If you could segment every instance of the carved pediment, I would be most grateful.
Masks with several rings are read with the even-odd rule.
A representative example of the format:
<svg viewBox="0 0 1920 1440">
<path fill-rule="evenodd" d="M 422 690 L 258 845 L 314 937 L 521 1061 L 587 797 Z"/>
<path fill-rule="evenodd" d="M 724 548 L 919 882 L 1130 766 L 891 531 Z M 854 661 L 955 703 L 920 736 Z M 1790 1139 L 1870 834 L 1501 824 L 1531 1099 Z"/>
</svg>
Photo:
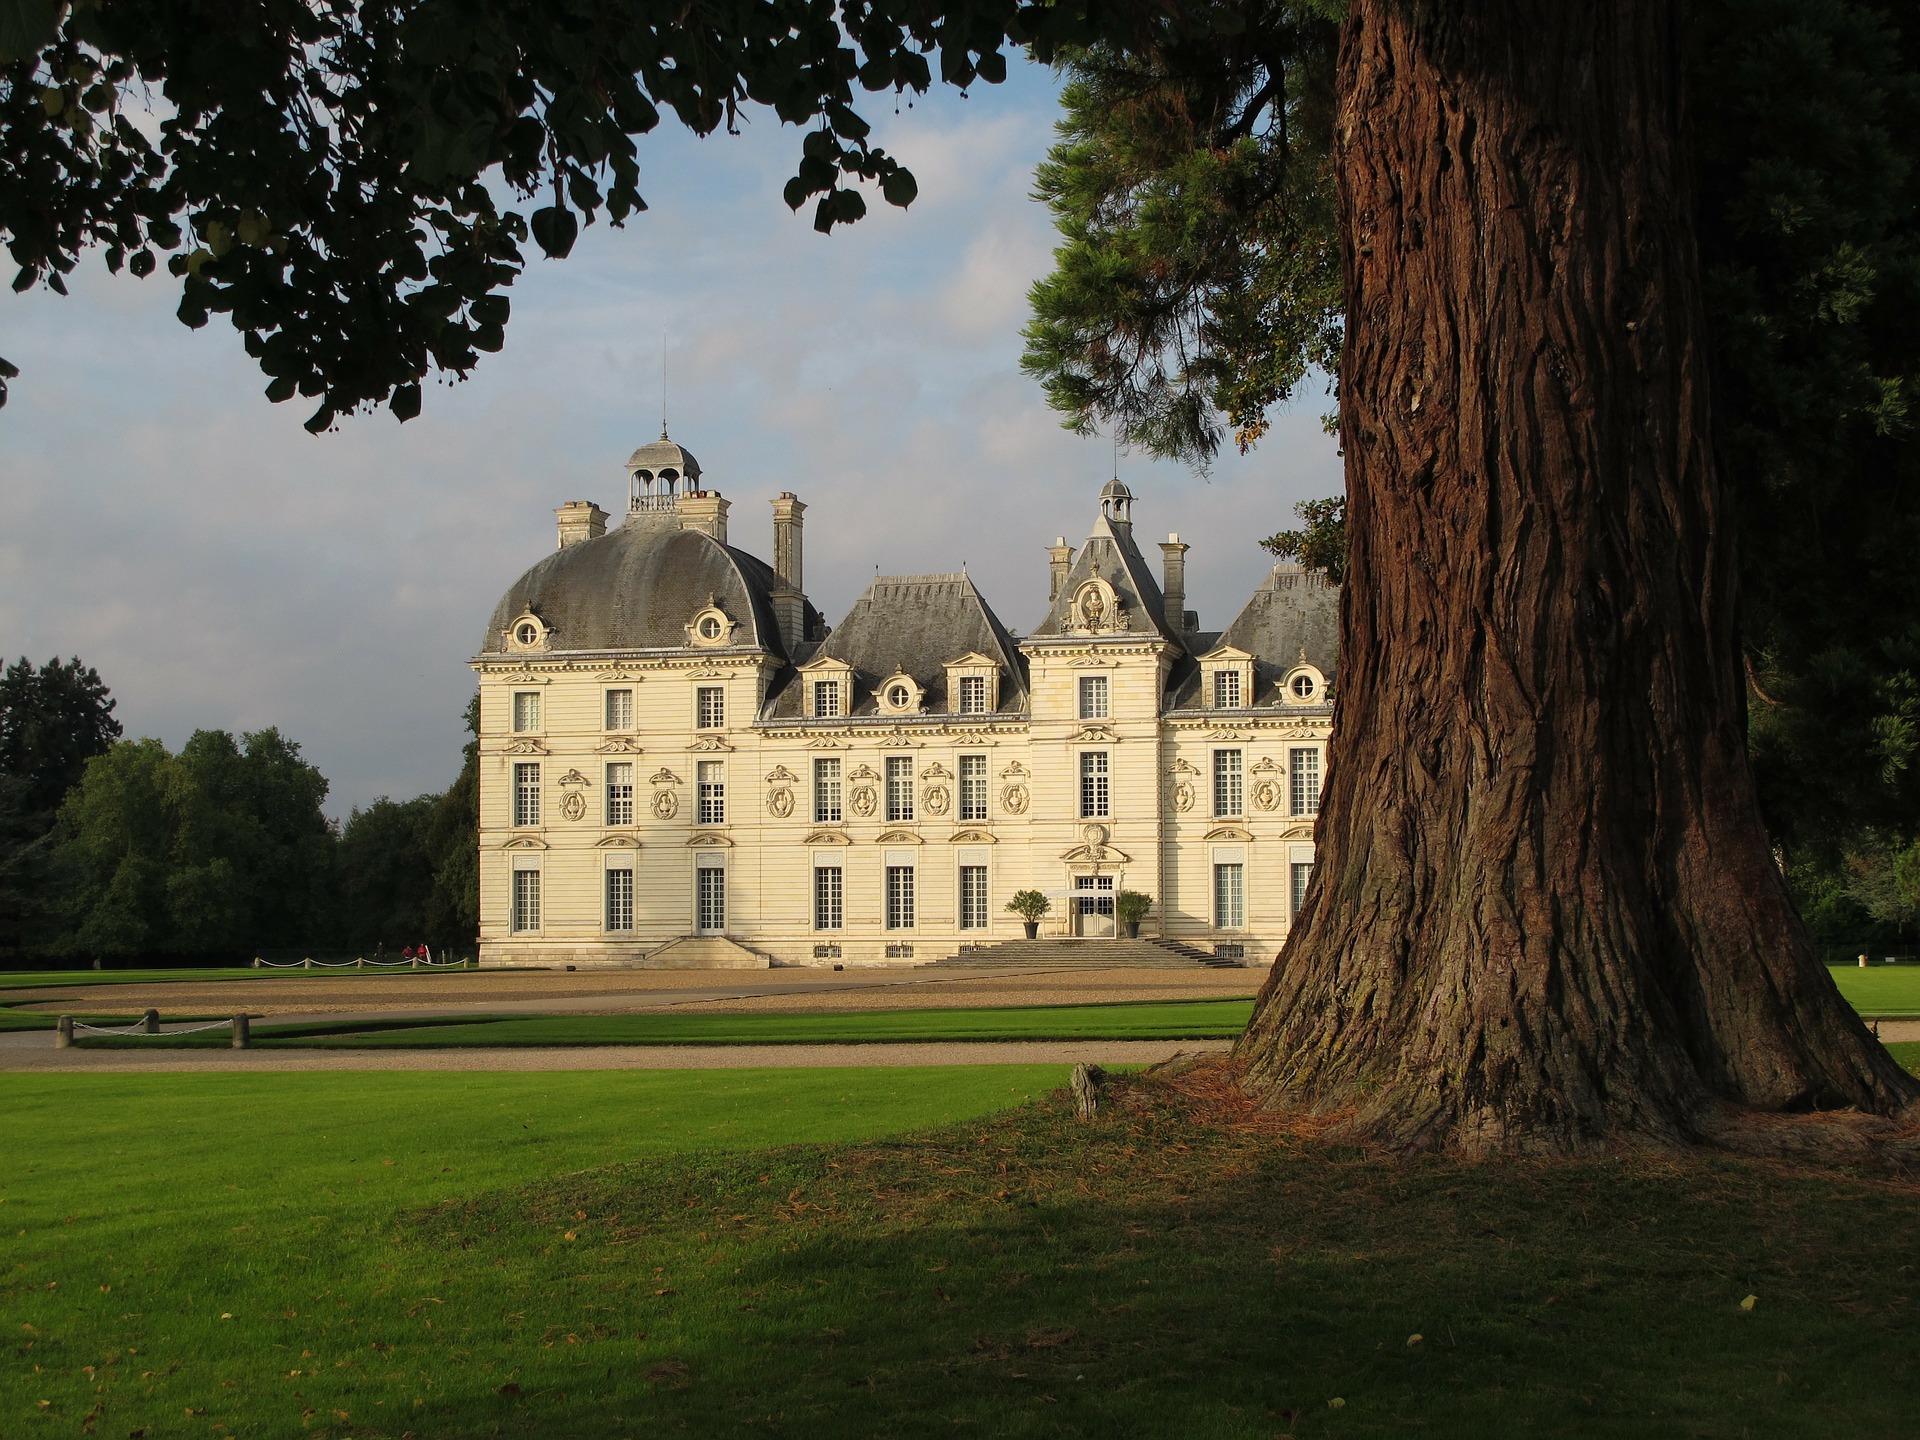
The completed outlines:
<svg viewBox="0 0 1920 1440">
<path fill-rule="evenodd" d="M 649 783 L 656 785 L 676 785 L 685 783 L 675 774 L 664 767 L 649 778 Z"/>
<path fill-rule="evenodd" d="M 1284 767 L 1278 764 L 1270 757 L 1263 756 L 1258 763 L 1252 766 L 1249 773 L 1254 774 L 1262 774 L 1278 772 L 1284 773 Z"/>
<path fill-rule="evenodd" d="M 920 772 L 921 778 L 930 779 L 952 779 L 952 772 L 939 762 L 935 762 Z"/>
<path fill-rule="evenodd" d="M 604 837 L 596 843 L 595 848 L 607 849 L 622 848 L 640 848 L 641 843 L 636 836 L 621 834 L 613 834 Z"/>
<path fill-rule="evenodd" d="M 1183 758 L 1176 758 L 1167 768 L 1169 774 L 1180 775 L 1196 775 L 1200 773 L 1197 768 Z"/>
<path fill-rule="evenodd" d="M 557 783 L 562 786 L 590 786 L 591 782 L 576 768 L 568 770 L 564 775 L 560 776 Z"/>
<path fill-rule="evenodd" d="M 1021 762 L 1015 760 L 1001 770 L 1000 774 L 1002 779 L 1027 776 L 1029 772 Z"/>
<path fill-rule="evenodd" d="M 997 838 L 987 831 L 976 829 L 959 830 L 949 837 L 949 844 L 997 844 Z"/>
<path fill-rule="evenodd" d="M 900 830 L 893 830 L 885 832 L 878 836 L 875 843 L 880 844 L 909 844 L 918 845 L 924 843 L 916 833 Z"/>
<path fill-rule="evenodd" d="M 1244 742 L 1248 737 L 1244 730 L 1224 727 L 1217 727 L 1207 731 L 1207 738 L 1213 740 Z"/>
<path fill-rule="evenodd" d="M 595 679 L 604 682 L 633 682 L 636 677 L 621 669 L 615 668 L 597 672 Z"/>
<path fill-rule="evenodd" d="M 1313 837 L 1314 825 L 1310 822 L 1290 825 L 1280 833 L 1282 839 L 1309 839 Z"/>
<path fill-rule="evenodd" d="M 1062 854 L 1060 858 L 1064 863 L 1075 864 L 1093 863 L 1106 864 L 1124 863 L 1131 860 L 1131 856 L 1110 845 L 1089 844 L 1076 847 Z"/>
<path fill-rule="evenodd" d="M 805 674 L 828 672 L 839 674 L 849 673 L 852 668 L 848 662 L 831 656 L 822 655 L 797 667 L 798 672 Z"/>
<path fill-rule="evenodd" d="M 1209 652 L 1198 657 L 1203 662 L 1243 662 L 1255 659 L 1251 653 L 1231 645 L 1222 645 Z"/>
<path fill-rule="evenodd" d="M 1204 839 L 1208 841 L 1251 841 L 1253 837 L 1250 831 L 1241 826 L 1228 824 L 1215 827 L 1206 832 Z"/>
<path fill-rule="evenodd" d="M 863 762 L 855 766 L 848 773 L 848 780 L 877 780 L 881 777 L 873 768 Z"/>
<path fill-rule="evenodd" d="M 501 848 L 507 850 L 545 850 L 550 848 L 547 843 L 537 837 L 531 836 L 520 836 L 505 842 Z"/>
<path fill-rule="evenodd" d="M 812 832 L 801 843 L 806 846 L 820 845 L 824 844 L 845 846 L 852 844 L 847 836 L 840 832 L 825 829 Z"/>
<path fill-rule="evenodd" d="M 619 754 L 636 754 L 643 753 L 640 745 L 630 738 L 622 736 L 614 736 L 607 739 L 595 747 L 596 753 Z"/>
<path fill-rule="evenodd" d="M 520 738 L 509 742 L 503 746 L 502 753 L 514 755 L 544 755 L 550 753 L 542 742 L 533 738 Z"/>
<path fill-rule="evenodd" d="M 718 735 L 704 735 L 692 742 L 688 747 L 689 751 L 706 752 L 724 751 L 729 752 L 735 748 Z"/>
<path fill-rule="evenodd" d="M 1098 724 L 1091 724 L 1084 727 L 1070 739 L 1076 742 L 1118 743 L 1118 737 L 1110 726 Z"/>
<path fill-rule="evenodd" d="M 775 769 L 767 774 L 765 778 L 768 783 L 796 783 L 799 777 L 782 765 L 778 765 Z"/>
<path fill-rule="evenodd" d="M 692 835 L 686 843 L 689 848 L 732 848 L 734 843 L 730 838 L 720 833 L 703 832 Z"/>
</svg>

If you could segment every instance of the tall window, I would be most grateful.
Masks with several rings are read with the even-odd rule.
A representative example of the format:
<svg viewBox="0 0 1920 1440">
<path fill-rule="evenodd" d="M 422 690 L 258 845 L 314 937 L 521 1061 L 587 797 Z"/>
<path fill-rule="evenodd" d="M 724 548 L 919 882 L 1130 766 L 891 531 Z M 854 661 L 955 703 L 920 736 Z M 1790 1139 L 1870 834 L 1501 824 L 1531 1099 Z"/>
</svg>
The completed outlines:
<svg viewBox="0 0 1920 1440">
<path fill-rule="evenodd" d="M 722 686 L 702 686 L 697 688 L 697 729 L 714 729 L 723 728 L 725 724 L 725 692 Z"/>
<path fill-rule="evenodd" d="M 609 731 L 629 730 L 633 728 L 634 718 L 633 691 L 629 689 L 612 689 L 605 692 L 605 713 L 604 728 Z"/>
<path fill-rule="evenodd" d="M 1230 709 L 1240 707 L 1242 703 L 1241 674 L 1238 670 L 1218 670 L 1213 675 L 1213 703 L 1215 708 Z"/>
<path fill-rule="evenodd" d="M 725 822 L 726 814 L 724 761 L 704 761 L 697 764 L 697 817 L 700 824 L 720 824 Z"/>
<path fill-rule="evenodd" d="M 892 930 L 913 928 L 915 921 L 915 870 L 913 866 L 891 866 L 886 866 L 885 927 Z"/>
<path fill-rule="evenodd" d="M 819 679 L 812 682 L 812 713 L 815 718 L 836 718 L 843 714 L 841 698 L 841 682 L 836 679 Z"/>
<path fill-rule="evenodd" d="M 987 709 L 987 682 L 985 676 L 967 675 L 959 678 L 958 712 L 964 714 L 984 714 Z"/>
<path fill-rule="evenodd" d="M 538 870 L 517 870 L 512 871 L 512 898 L 511 927 L 514 932 L 531 932 L 540 929 L 540 889 L 541 875 Z"/>
<path fill-rule="evenodd" d="M 1320 754 L 1316 748 L 1293 748 L 1289 755 L 1290 787 L 1290 811 L 1293 816 L 1317 816 L 1319 810 L 1320 790 Z"/>
<path fill-rule="evenodd" d="M 959 928 L 966 930 L 986 929 L 988 925 L 988 867 L 968 865 L 959 868 Z"/>
<path fill-rule="evenodd" d="M 540 822 L 540 765 L 536 762 L 522 762 L 514 765 L 514 825 L 519 826 L 537 826 Z"/>
<path fill-rule="evenodd" d="M 702 866 L 696 871 L 697 879 L 697 928 L 703 931 L 724 931 L 726 924 L 726 870 L 720 866 Z"/>
<path fill-rule="evenodd" d="M 605 824 L 609 826 L 631 826 L 634 822 L 634 768 L 632 762 L 610 762 L 605 767 Z"/>
<path fill-rule="evenodd" d="M 541 718 L 541 694 L 536 691 L 514 693 L 512 699 L 512 727 L 515 732 L 533 732 L 540 730 Z"/>
<path fill-rule="evenodd" d="M 887 757 L 885 765 L 886 817 L 889 822 L 910 821 L 914 819 L 914 806 L 912 762 L 911 756 Z"/>
<path fill-rule="evenodd" d="M 1110 799 L 1109 754 L 1104 751 L 1087 751 L 1080 754 L 1080 814 L 1082 818 L 1103 818 L 1108 816 Z"/>
<path fill-rule="evenodd" d="M 605 873 L 605 928 L 610 932 L 626 932 L 634 930 L 634 872 L 631 868 L 608 869 Z"/>
<path fill-rule="evenodd" d="M 1313 870 L 1313 862 L 1294 862 L 1291 866 L 1291 903 L 1290 918 L 1296 922 L 1304 905 L 1304 901 Z"/>
<path fill-rule="evenodd" d="M 1109 678 L 1104 675 L 1088 675 L 1080 677 L 1078 687 L 1079 719 L 1104 719 L 1109 717 Z"/>
<path fill-rule="evenodd" d="M 1244 866 L 1238 862 L 1214 865 L 1214 927 L 1227 929 L 1244 928 Z"/>
<path fill-rule="evenodd" d="M 838 866 L 821 866 L 814 869 L 814 927 L 820 930 L 838 930 L 843 928 L 843 869 Z"/>
<path fill-rule="evenodd" d="M 963 821 L 983 821 L 987 819 L 987 788 L 986 755 L 964 755 L 959 758 L 959 819 Z"/>
<path fill-rule="evenodd" d="M 836 823 L 842 821 L 842 761 L 836 757 L 815 759 L 813 768 L 814 790 L 814 819 L 816 823 Z"/>
<path fill-rule="evenodd" d="M 1229 817 L 1242 815 L 1244 810 L 1242 752 L 1237 749 L 1215 751 L 1213 780 L 1214 802 L 1213 812 L 1216 817 Z"/>
</svg>

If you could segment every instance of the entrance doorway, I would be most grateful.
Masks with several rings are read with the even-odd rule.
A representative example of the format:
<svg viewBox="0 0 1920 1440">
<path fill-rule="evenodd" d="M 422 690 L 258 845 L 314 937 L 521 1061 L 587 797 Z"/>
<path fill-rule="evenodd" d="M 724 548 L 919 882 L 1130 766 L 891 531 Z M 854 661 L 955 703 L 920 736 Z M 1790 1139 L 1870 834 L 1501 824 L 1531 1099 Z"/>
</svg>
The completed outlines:
<svg viewBox="0 0 1920 1440">
<path fill-rule="evenodd" d="M 1110 875 L 1083 875 L 1075 878 L 1074 909 L 1075 934 L 1085 937 L 1111 937 L 1116 934 L 1115 911 L 1115 878 Z"/>
</svg>

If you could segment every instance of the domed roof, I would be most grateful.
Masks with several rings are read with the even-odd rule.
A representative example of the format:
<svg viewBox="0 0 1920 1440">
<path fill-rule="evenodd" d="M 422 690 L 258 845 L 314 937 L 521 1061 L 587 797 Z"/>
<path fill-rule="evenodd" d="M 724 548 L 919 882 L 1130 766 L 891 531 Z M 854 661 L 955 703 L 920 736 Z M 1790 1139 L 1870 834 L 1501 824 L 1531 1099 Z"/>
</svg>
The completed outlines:
<svg viewBox="0 0 1920 1440">
<path fill-rule="evenodd" d="M 1121 481 L 1116 477 L 1105 484 L 1100 493 L 1100 499 L 1104 501 L 1114 499 L 1125 499 L 1129 500 L 1133 498 L 1131 490 Z"/>
<path fill-rule="evenodd" d="M 495 607 L 480 653 L 497 655 L 506 649 L 505 631 L 517 616 L 531 612 L 552 632 L 551 647 L 557 651 L 642 650 L 687 647 L 687 627 L 697 613 L 713 602 L 737 624 L 729 648 L 757 648 L 783 654 L 780 633 L 766 595 L 777 580 L 770 568 L 754 556 L 721 544 L 700 530 L 629 522 L 602 536 L 567 545 L 541 560 L 514 583 Z"/>
<path fill-rule="evenodd" d="M 699 462 L 690 452 L 670 440 L 664 428 L 660 439 L 641 446 L 631 454 L 626 467 L 629 471 L 644 470 L 657 474 L 664 470 L 671 470 L 689 479 L 697 479 L 701 473 Z"/>
</svg>

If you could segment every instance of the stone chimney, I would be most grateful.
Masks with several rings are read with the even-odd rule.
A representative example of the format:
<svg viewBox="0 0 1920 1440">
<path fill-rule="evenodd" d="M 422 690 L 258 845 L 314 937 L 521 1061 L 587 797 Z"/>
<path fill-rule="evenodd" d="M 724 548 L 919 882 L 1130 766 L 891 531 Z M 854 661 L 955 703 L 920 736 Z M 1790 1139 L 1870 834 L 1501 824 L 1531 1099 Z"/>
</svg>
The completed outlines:
<svg viewBox="0 0 1920 1440">
<path fill-rule="evenodd" d="M 778 582 L 769 596 L 785 644 L 790 654 L 804 640 L 806 603 L 803 585 L 803 513 L 806 507 L 792 492 L 781 492 L 772 502 L 774 513 L 774 568 Z"/>
<path fill-rule="evenodd" d="M 1164 573 L 1164 618 L 1167 626 L 1176 635 L 1189 632 L 1198 627 L 1185 609 L 1185 554 L 1190 547 L 1179 540 L 1177 532 L 1170 534 L 1168 540 L 1159 544 L 1163 553 Z"/>
<path fill-rule="evenodd" d="M 717 490 L 682 491 L 677 500 L 676 509 L 683 528 L 701 531 L 723 545 L 728 544 L 728 527 L 727 518 L 730 505 Z"/>
<path fill-rule="evenodd" d="M 577 542 L 599 538 L 605 533 L 609 516 L 591 501 L 568 501 L 556 510 L 558 525 L 558 548 L 562 549 Z"/>
<path fill-rule="evenodd" d="M 1047 547 L 1050 560 L 1051 578 L 1049 602 L 1057 599 L 1067 579 L 1074 553 L 1074 547 L 1067 544 L 1063 536 L 1057 538 L 1053 545 Z"/>
</svg>

